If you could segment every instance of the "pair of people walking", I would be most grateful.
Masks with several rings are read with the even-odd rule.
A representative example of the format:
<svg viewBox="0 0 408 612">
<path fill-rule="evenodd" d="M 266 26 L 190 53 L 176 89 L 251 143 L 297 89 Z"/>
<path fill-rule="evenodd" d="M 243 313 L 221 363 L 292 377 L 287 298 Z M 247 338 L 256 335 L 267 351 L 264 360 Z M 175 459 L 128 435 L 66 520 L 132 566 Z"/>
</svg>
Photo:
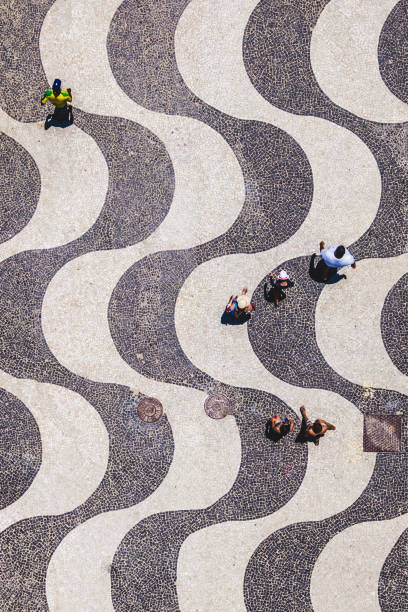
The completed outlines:
<svg viewBox="0 0 408 612">
<path fill-rule="evenodd" d="M 316 446 L 319 445 L 321 439 L 328 430 L 336 430 L 335 426 L 322 419 L 316 419 L 313 421 L 307 416 L 305 407 L 303 405 L 300 409 L 302 417 L 302 422 L 299 437 L 300 441 L 312 441 Z M 278 441 L 294 429 L 294 419 L 283 418 L 279 415 L 274 415 L 267 421 L 266 432 L 267 437 L 275 441 Z"/>
</svg>

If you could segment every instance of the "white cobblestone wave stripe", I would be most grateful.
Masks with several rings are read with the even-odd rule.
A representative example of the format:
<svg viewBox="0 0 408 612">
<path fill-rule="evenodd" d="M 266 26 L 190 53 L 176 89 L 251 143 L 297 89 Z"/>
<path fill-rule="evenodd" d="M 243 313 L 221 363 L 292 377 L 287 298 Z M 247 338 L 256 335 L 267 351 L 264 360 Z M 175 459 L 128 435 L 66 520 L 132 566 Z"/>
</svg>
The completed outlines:
<svg viewBox="0 0 408 612">
<path fill-rule="evenodd" d="M 242 522 L 230 522 L 214 525 L 196 532 L 189 536 L 182 545 L 179 555 L 177 571 L 177 589 L 180 611 L 187 612 L 193 610 L 200 612 L 224 612 L 228 610 L 242 612 L 246 610 L 243 589 L 245 570 L 252 555 L 261 542 L 273 532 L 293 523 L 321 520 L 346 508 L 358 498 L 370 480 L 375 462 L 375 453 L 362 453 L 362 429 L 363 415 L 350 403 L 332 393 L 314 390 L 315 401 L 314 411 L 330 422 L 336 423 L 336 432 L 330 432 L 318 447 L 310 446 L 307 470 L 301 486 L 287 504 L 274 513 L 264 518 Z M 298 402 L 307 395 L 300 393 Z"/>
<path fill-rule="evenodd" d="M 175 48 L 178 67 L 186 84 L 199 97 L 219 110 L 235 117 L 262 121 L 273 124 L 290 134 L 304 150 L 312 167 L 313 179 L 313 203 L 324 217 L 330 222 L 331 206 L 335 215 L 337 209 L 354 203 L 355 222 L 361 234 L 370 226 L 378 207 L 381 190 L 379 169 L 372 154 L 363 142 L 351 132 L 324 119 L 295 115 L 278 109 L 265 100 L 252 85 L 244 66 L 242 44 L 245 28 L 252 12 L 259 0 L 192 0 L 183 13 L 177 27 L 175 39 Z M 214 29 L 214 18 L 217 14 L 217 27 Z"/>
<path fill-rule="evenodd" d="M 81 21 L 72 19 L 75 26 L 66 43 L 84 45 L 83 31 L 87 28 L 96 35 L 95 52 L 89 66 L 93 81 L 102 84 L 104 91 L 88 100 L 78 98 L 78 105 L 91 112 L 112 114 L 112 106 L 107 100 L 115 99 L 114 113 L 139 122 L 153 131 L 165 142 L 175 166 L 176 186 L 184 185 L 185 194 L 180 190 L 165 221 L 152 237 L 142 244 L 112 253 L 92 253 L 66 265 L 54 278 L 49 287 L 43 303 L 43 328 L 48 344 L 61 363 L 73 371 L 92 379 L 122 383 L 159 398 L 166 406 L 171 387 L 139 376 L 119 357 L 110 336 L 106 315 L 109 298 L 120 277 L 131 263 L 154 250 L 190 246 L 199 241 L 195 233 L 188 245 L 177 220 L 187 218 L 192 208 L 190 193 L 196 193 L 199 184 L 186 165 L 186 154 L 180 155 L 180 138 L 169 139 L 169 125 L 184 125 L 183 137 L 195 123 L 204 134 L 209 128 L 191 119 L 165 117 L 142 109 L 130 101 L 117 86 L 109 69 L 100 22 L 94 25 L 93 4 L 81 7 Z M 47 580 L 47 596 L 51 609 L 71 610 L 78 609 L 89 610 L 110 609 L 110 577 L 106 569 L 122 537 L 137 521 L 151 513 L 166 509 L 192 508 L 190 485 L 184 470 L 187 455 L 184 449 L 187 442 L 185 427 L 170 418 L 175 440 L 175 449 L 181 449 L 179 465 L 174 461 L 174 474 L 183 494 L 177 504 L 173 498 L 171 471 L 155 494 L 134 509 L 100 515 L 72 531 L 61 544 L 50 563 Z M 350 180 L 350 171 L 363 156 L 362 171 L 368 174 L 362 182 L 371 192 L 365 192 L 365 201 L 370 203 L 364 210 L 361 226 L 354 223 L 352 238 L 356 237 L 369 226 L 378 208 L 380 184 L 377 166 L 368 149 L 352 134 L 321 120 L 311 120 L 309 130 L 304 137 L 306 147 L 317 124 L 324 125 L 324 134 L 318 147 L 309 145 L 307 153 L 311 157 L 315 183 L 315 197 L 312 207 L 317 218 L 329 199 L 335 202 L 347 189 L 343 202 L 357 200 L 362 180 Z M 223 474 L 215 464 L 218 454 L 207 458 L 206 443 L 195 449 L 196 455 L 187 463 L 201 465 L 201 491 L 196 507 L 203 507 L 216 499 L 231 486 L 239 465 L 239 437 L 234 426 L 226 422 L 222 440 L 228 439 L 228 456 L 223 459 Z M 54 27 L 63 16 L 55 14 L 64 8 L 58 1 L 45 21 L 41 38 L 43 61 L 49 75 L 54 69 L 50 53 L 46 51 Z M 218 208 L 213 216 L 211 232 L 205 233 L 211 211 L 207 208 L 203 217 L 207 222 L 200 230 L 200 239 L 222 232 L 240 210 L 226 219 L 220 218 Z M 85 92 L 86 68 L 82 72 L 66 62 L 61 75 L 76 90 Z M 226 185 L 225 195 L 220 198 L 220 202 L 229 202 L 231 185 L 242 198 L 242 176 L 238 168 Z M 372 459 L 354 482 L 355 488 L 350 493 L 350 501 L 357 497 L 366 484 L 372 469 Z M 322 409 L 332 402 L 333 394 L 322 392 L 316 404 Z M 331 133 L 340 145 L 331 157 L 331 148 L 324 141 Z M 211 155 L 203 167 L 208 169 L 208 178 L 213 174 L 214 159 Z M 215 489 L 203 484 L 204 473 L 211 474 Z M 212 433 L 213 424 L 206 421 L 201 429 L 202 434 L 208 429 L 207 442 Z M 344 400 L 338 399 L 342 406 L 348 405 L 356 420 L 362 416 Z M 110 4 L 99 9 L 106 12 L 106 25 L 114 7 Z M 291 394 L 293 388 L 286 384 L 285 389 L 296 405 L 300 396 Z M 220 137 L 220 151 L 233 155 Z M 181 211 L 173 223 L 167 222 L 173 210 Z M 191 155 L 199 132 L 188 142 Z M 205 152 L 214 151 L 214 134 Z M 160 501 L 161 491 L 168 491 L 167 486 L 172 493 Z M 330 179 L 326 180 L 328 156 L 331 170 Z M 301 393 L 302 399 L 311 395 L 307 390 Z M 248 555 L 252 554 L 254 543 L 252 539 Z M 271 107 L 266 103 L 269 123 Z M 300 241 L 300 252 L 304 253 L 304 244 Z M 195 227 L 201 219 L 194 217 Z M 296 132 L 300 139 L 302 127 Z M 183 401 L 176 405 L 179 412 Z M 88 47 L 82 54 L 87 57 Z M 321 415 L 329 417 L 326 410 Z M 82 546 L 85 540 L 90 546 Z M 346 230 L 345 237 L 351 239 Z M 82 562 L 78 564 L 78 553 Z"/>
<path fill-rule="evenodd" d="M 220 421 L 214 421 L 205 414 L 203 407 L 206 394 L 200 391 L 168 385 L 152 384 L 148 381 L 134 380 L 134 384 L 161 400 L 172 429 L 174 440 L 174 456 L 168 474 L 154 493 L 141 503 L 128 509 L 100 514 L 75 528 L 67 535 L 56 550 L 49 564 L 47 574 L 47 602 L 52 612 L 105 612 L 112 611 L 110 567 L 115 553 L 122 539 L 133 526 L 146 517 L 157 512 L 207 507 L 229 490 L 235 479 L 240 466 L 240 436 L 234 419 L 231 415 Z"/>
<path fill-rule="evenodd" d="M 315 315 L 315 326 L 317 343 L 328 364 L 342 377 L 367 388 L 375 387 L 395 390 L 408 395 L 408 378 L 401 373 L 391 360 L 382 341 L 381 330 L 381 312 L 387 295 L 393 286 L 408 269 L 408 253 L 397 257 L 378 259 L 366 259 L 357 263 L 357 269 L 347 272 L 347 282 L 325 286 L 317 303 Z"/>
<path fill-rule="evenodd" d="M 313 30 L 310 53 L 312 68 L 320 87 L 334 103 L 363 118 L 373 121 L 389 123 L 396 122 L 404 122 L 408 120 L 408 106 L 396 97 L 387 87 L 381 77 L 378 60 L 378 45 L 382 28 L 388 16 L 399 0 L 331 0 L 323 10 Z"/>
<path fill-rule="evenodd" d="M 111 71 L 106 48 L 106 37 L 112 17 L 122 0 L 107 0 L 101 4 L 98 0 L 57 0 L 51 8 L 44 21 L 40 38 L 40 48 L 43 65 L 49 80 L 58 73 L 61 79 L 72 88 L 76 106 L 88 112 L 108 116 L 120 116 L 136 122 L 152 131 L 164 144 L 171 158 L 175 174 L 175 193 L 170 211 L 159 230 L 161 239 L 160 249 L 189 247 L 212 238 L 226 231 L 237 217 L 242 207 L 245 197 L 242 173 L 236 158 L 226 141 L 215 131 L 204 123 L 191 118 L 167 115 L 149 111 L 132 101 L 118 85 Z M 64 54 L 55 53 L 55 32 L 64 45 Z M 169 235 L 178 236 L 176 246 L 169 239 Z M 92 81 L 92 94 L 88 89 Z M 92 38 L 92 53 L 89 43 Z"/>
<path fill-rule="evenodd" d="M 51 384 L 16 378 L 0 370 L 0 386 L 14 394 L 29 408 L 36 421 L 40 432 L 42 448 L 42 460 L 40 468 L 31 485 L 23 495 L 13 503 L 0 511 L 0 532 L 19 520 L 40 515 L 58 515 L 73 510 L 90 496 L 102 480 L 107 467 L 109 448 L 108 433 L 98 413 L 84 398 L 70 390 Z"/>
<path fill-rule="evenodd" d="M 349 527 L 332 538 L 323 550 L 318 558 L 314 567 L 311 579 L 311 597 L 314 612 L 342 612 L 346 609 L 350 612 L 380 612 L 381 608 L 378 599 L 378 584 L 382 567 L 388 555 L 401 534 L 408 526 L 408 513 L 391 520 L 372 522 L 366 522 Z M 402 600 L 404 600 L 404 594 L 400 593 Z"/>
</svg>

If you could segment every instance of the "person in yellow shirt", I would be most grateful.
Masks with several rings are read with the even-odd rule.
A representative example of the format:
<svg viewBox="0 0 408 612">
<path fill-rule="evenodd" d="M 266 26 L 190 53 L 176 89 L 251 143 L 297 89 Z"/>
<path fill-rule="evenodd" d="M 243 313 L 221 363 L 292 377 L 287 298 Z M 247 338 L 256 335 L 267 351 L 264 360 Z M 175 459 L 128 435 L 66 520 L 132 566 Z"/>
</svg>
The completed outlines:
<svg viewBox="0 0 408 612">
<path fill-rule="evenodd" d="M 62 123 L 67 120 L 71 124 L 73 120 L 72 111 L 72 106 L 67 103 L 72 102 L 71 88 L 61 89 L 61 79 L 55 79 L 52 88 L 46 90 L 41 100 L 41 105 L 44 106 L 48 100 L 55 108 L 53 116 L 47 116 L 47 121 L 49 121 L 50 117 L 58 123 Z"/>
</svg>

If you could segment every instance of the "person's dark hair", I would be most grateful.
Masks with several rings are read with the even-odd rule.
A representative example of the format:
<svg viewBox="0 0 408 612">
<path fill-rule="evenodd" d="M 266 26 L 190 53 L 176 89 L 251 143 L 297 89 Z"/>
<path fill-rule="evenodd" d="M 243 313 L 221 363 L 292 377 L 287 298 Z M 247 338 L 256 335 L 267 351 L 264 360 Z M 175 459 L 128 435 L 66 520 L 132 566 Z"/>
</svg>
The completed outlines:
<svg viewBox="0 0 408 612">
<path fill-rule="evenodd" d="M 280 428 L 280 432 L 281 436 L 284 436 L 288 434 L 290 429 L 290 424 L 286 423 L 283 423 Z"/>
<path fill-rule="evenodd" d="M 320 423 L 316 422 L 314 422 L 312 426 L 313 431 L 317 434 L 321 433 L 322 429 L 322 425 Z"/>
<path fill-rule="evenodd" d="M 345 252 L 345 248 L 343 245 L 339 245 L 334 252 L 335 257 L 339 259 L 340 259 L 344 256 Z"/>
</svg>

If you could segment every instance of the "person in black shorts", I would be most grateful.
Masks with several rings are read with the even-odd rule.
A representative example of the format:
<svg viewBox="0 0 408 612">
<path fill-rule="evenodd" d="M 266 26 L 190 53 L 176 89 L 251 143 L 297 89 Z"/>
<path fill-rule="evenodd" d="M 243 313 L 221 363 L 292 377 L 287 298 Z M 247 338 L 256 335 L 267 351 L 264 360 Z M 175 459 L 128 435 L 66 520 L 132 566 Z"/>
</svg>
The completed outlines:
<svg viewBox="0 0 408 612">
<path fill-rule="evenodd" d="M 277 441 L 292 431 L 294 427 L 294 423 L 293 419 L 288 419 L 286 416 L 284 419 L 279 415 L 273 415 L 268 421 L 266 425 L 266 429 L 265 434 L 268 438 L 274 441 Z"/>
</svg>

